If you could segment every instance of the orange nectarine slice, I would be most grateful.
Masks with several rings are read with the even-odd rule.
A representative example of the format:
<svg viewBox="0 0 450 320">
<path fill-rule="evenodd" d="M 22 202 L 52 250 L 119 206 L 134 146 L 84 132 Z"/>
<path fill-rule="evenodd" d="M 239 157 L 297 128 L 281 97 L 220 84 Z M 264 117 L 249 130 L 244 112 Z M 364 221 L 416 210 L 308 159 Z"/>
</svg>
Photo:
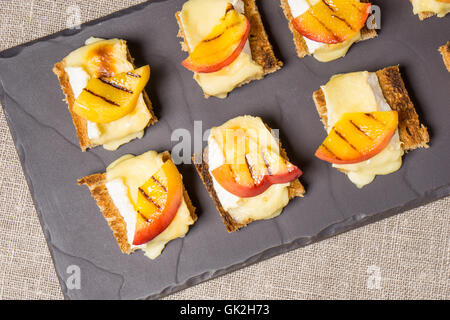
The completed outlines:
<svg viewBox="0 0 450 320">
<path fill-rule="evenodd" d="M 369 159 L 376 155 L 383 150 L 390 141 L 396 130 L 398 125 L 398 115 L 397 111 L 383 111 L 367 113 L 359 112 L 345 114 L 333 127 L 324 141 L 315 154 L 319 158 L 330 163 L 341 164 L 348 164 L 361 162 Z"/>
<path fill-rule="evenodd" d="M 321 0 L 310 8 L 303 14 L 293 19 L 293 25 L 298 32 L 307 38 L 318 42 L 330 44 L 341 43 L 354 37 L 364 26 L 369 14 L 371 4 L 367 3 L 361 3 L 356 0 Z"/>
<path fill-rule="evenodd" d="M 219 24 L 214 27 L 210 34 L 197 45 L 190 54 L 188 58 L 181 63 L 185 68 L 198 73 L 210 73 L 218 71 L 230 64 L 238 57 L 245 45 L 250 31 L 250 24 L 247 18 L 233 9 L 229 9 L 221 20 Z"/>
<path fill-rule="evenodd" d="M 107 123 L 121 118 L 133 111 L 136 106 L 139 96 L 145 87 L 150 77 L 150 68 L 148 65 L 132 71 L 118 74 L 112 77 L 92 78 L 88 83 L 76 100 L 74 106 L 74 112 L 84 118 L 92 122 L 101 123 Z"/>
<path fill-rule="evenodd" d="M 162 166 L 147 182 L 138 189 L 138 195 L 136 207 L 138 213 L 133 245 L 141 245 L 153 239 L 166 229 L 174 219 L 182 201 L 183 193 L 183 187 L 181 175 L 173 162 L 168 159 Z"/>
</svg>

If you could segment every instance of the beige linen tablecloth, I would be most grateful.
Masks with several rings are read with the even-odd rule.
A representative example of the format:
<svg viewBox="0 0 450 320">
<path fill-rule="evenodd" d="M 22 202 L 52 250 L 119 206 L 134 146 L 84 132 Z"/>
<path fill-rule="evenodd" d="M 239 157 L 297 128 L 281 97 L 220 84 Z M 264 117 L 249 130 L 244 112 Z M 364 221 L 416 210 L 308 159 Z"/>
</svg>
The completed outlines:
<svg viewBox="0 0 450 320">
<path fill-rule="evenodd" d="M 199 299 L 354 299 L 364 298 L 450 299 L 450 269 L 449 265 L 450 231 L 450 197 L 310 246 L 296 250 L 182 291 L 168 298 Z M 0 299 L 59 299 L 63 298 L 52 262 L 3 112 L 0 107 Z M 71 1 L 55 0 L 0 0 L 0 51 L 66 28 L 69 16 L 79 9 L 82 23 L 142 2 L 138 0 L 113 1 L 109 0 Z"/>
</svg>

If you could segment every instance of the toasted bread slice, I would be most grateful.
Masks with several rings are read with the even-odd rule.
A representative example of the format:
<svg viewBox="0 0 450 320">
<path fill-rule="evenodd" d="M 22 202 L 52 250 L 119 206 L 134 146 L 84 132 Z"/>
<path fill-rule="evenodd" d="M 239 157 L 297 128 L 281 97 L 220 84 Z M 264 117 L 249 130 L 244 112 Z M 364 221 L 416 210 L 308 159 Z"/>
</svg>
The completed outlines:
<svg viewBox="0 0 450 320">
<path fill-rule="evenodd" d="M 418 15 L 420 20 L 422 21 L 423 20 L 431 17 L 437 14 L 433 13 L 434 12 L 420 12 Z"/>
<path fill-rule="evenodd" d="M 129 254 L 133 251 L 131 248 L 130 242 L 127 236 L 127 232 L 126 223 L 118 208 L 115 205 L 107 190 L 106 184 L 107 182 L 106 177 L 106 173 L 100 173 L 84 177 L 78 180 L 78 185 L 86 185 L 89 189 L 93 198 L 95 199 L 100 210 L 112 231 L 121 251 L 124 253 Z M 193 220 L 197 221 L 197 216 L 195 213 L 195 209 L 183 185 L 184 193 L 184 199 Z M 170 158 L 170 154 L 164 151 L 163 158 Z"/>
<path fill-rule="evenodd" d="M 391 108 L 399 113 L 399 121 L 398 130 L 403 149 L 407 151 L 421 147 L 428 148 L 429 136 L 427 129 L 424 125 L 420 123 L 418 115 L 410 98 L 406 89 L 398 66 L 391 66 L 376 72 L 384 97 Z M 326 130 L 328 125 L 326 101 L 323 91 L 320 89 L 314 92 L 313 97 L 317 110 Z"/>
<path fill-rule="evenodd" d="M 439 48 L 439 50 L 443 58 L 443 60 L 448 71 L 450 72 L 450 41 L 447 42 L 447 43 Z"/>
<path fill-rule="evenodd" d="M 250 23 L 250 33 L 248 38 L 252 55 L 252 59 L 262 67 L 265 75 L 272 73 L 280 69 L 284 65 L 281 61 L 277 59 L 274 53 L 273 48 L 269 41 L 268 36 L 266 32 L 255 0 L 243 0 L 245 13 Z M 183 51 L 188 51 L 188 46 L 184 35 L 183 26 L 180 17 L 180 11 L 175 13 L 179 28 L 178 37 L 183 38 L 183 42 L 181 42 L 181 47 Z M 253 80 L 248 80 L 250 81 L 240 84 L 242 86 Z M 205 94 L 205 98 L 209 96 Z"/>
<path fill-rule="evenodd" d="M 311 54 L 309 51 L 303 36 L 295 29 L 292 23 L 293 17 L 290 7 L 287 0 L 281 0 L 281 7 L 287 19 L 289 24 L 289 28 L 293 34 L 293 38 L 296 49 L 297 54 L 300 59 L 306 56 Z M 377 36 L 375 21 L 374 19 L 373 22 L 374 24 L 372 29 L 368 29 L 366 25 L 361 31 L 361 38 L 359 41 L 367 40 L 373 38 Z M 359 2 L 370 2 L 367 0 L 362 0 Z"/>
<path fill-rule="evenodd" d="M 53 70 L 59 80 L 61 88 L 65 96 L 65 100 L 68 105 L 69 111 L 71 114 L 81 149 L 83 152 L 90 148 L 98 146 L 98 144 L 95 144 L 89 139 L 87 127 L 87 123 L 86 119 L 85 119 L 74 112 L 73 109 L 75 98 L 72 88 L 69 81 L 69 77 L 65 70 L 65 63 L 64 58 L 63 60 L 55 64 Z M 158 121 L 153 111 L 151 102 L 148 95 L 144 89 L 143 94 L 144 101 L 150 113 L 151 117 L 148 126 Z M 133 62 L 134 62 L 127 47 L 127 58 L 130 63 L 134 66 Z"/>
<path fill-rule="evenodd" d="M 221 216 L 226 229 L 230 233 L 235 231 L 246 226 L 254 220 L 250 219 L 244 223 L 239 223 L 233 219 L 229 212 L 224 209 L 215 191 L 212 178 L 209 172 L 208 157 L 208 150 L 206 147 L 203 151 L 202 159 L 201 163 L 197 163 L 197 157 L 195 154 L 192 158 L 195 167 L 205 187 L 208 192 Z M 295 197 L 304 197 L 305 189 L 298 178 L 290 183 L 288 189 L 289 195 L 289 199 L 293 199 Z M 285 150 L 281 146 L 281 141 L 280 144 L 280 154 L 285 160 L 289 161 Z M 270 132 L 271 129 L 266 125 Z"/>
</svg>

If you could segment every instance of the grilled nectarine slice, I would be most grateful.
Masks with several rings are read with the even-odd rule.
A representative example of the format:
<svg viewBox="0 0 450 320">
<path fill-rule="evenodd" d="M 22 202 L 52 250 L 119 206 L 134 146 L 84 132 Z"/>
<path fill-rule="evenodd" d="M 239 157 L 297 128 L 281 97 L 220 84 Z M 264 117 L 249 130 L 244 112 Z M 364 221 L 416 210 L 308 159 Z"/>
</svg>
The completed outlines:
<svg viewBox="0 0 450 320">
<path fill-rule="evenodd" d="M 363 27 L 368 17 L 371 4 L 367 3 L 361 3 L 356 0 L 321 0 L 310 8 L 303 14 L 293 19 L 293 25 L 298 32 L 307 38 L 318 42 L 330 44 L 341 43 L 354 37 Z"/>
<path fill-rule="evenodd" d="M 275 151 L 257 144 L 257 138 L 263 138 L 262 134 L 257 137 L 250 136 L 245 129 L 240 129 L 228 130 L 234 132 L 225 136 L 225 140 L 232 140 L 223 142 L 225 148 L 224 152 L 225 158 L 225 163 L 212 171 L 212 175 L 221 186 L 230 193 L 242 198 L 254 197 L 266 191 L 271 185 L 291 182 L 301 176 L 302 172 L 299 168 L 287 161 Z M 254 134 L 259 134 L 255 131 Z"/>
<path fill-rule="evenodd" d="M 344 114 L 342 118 L 334 125 L 326 139 L 314 154 L 319 158 L 325 161 L 336 164 L 349 164 L 361 162 L 369 159 L 376 155 L 384 149 L 390 141 L 396 130 L 398 125 L 398 115 L 397 111 L 384 111 L 367 113 L 357 112 Z"/>
<path fill-rule="evenodd" d="M 138 189 L 138 196 L 136 205 L 137 213 L 137 220 L 133 244 L 138 245 L 144 244 L 157 236 L 167 228 L 175 217 L 182 201 L 183 193 L 183 189 L 182 178 L 175 165 L 171 160 L 167 160 L 162 166 L 147 182 Z"/>
<path fill-rule="evenodd" d="M 197 45 L 190 54 L 188 58 L 181 63 L 185 68 L 198 73 L 210 73 L 218 71 L 230 64 L 238 57 L 245 45 L 250 31 L 250 24 L 247 18 L 233 9 L 229 9 L 221 20 L 219 24 L 214 27 L 210 34 Z"/>
<path fill-rule="evenodd" d="M 84 118 L 92 122 L 101 123 L 107 123 L 121 118 L 133 111 L 136 106 L 139 97 L 150 77 L 150 68 L 148 65 L 132 71 L 118 74 L 112 77 L 92 78 L 88 83 L 76 100 L 74 106 L 74 112 Z"/>
</svg>

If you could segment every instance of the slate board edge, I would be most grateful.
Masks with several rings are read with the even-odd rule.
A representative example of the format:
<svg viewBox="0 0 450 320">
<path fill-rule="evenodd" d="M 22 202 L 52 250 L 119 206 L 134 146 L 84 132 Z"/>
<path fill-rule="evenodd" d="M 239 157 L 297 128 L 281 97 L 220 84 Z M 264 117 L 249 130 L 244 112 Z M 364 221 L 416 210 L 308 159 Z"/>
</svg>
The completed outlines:
<svg viewBox="0 0 450 320">
<path fill-rule="evenodd" d="M 450 195 L 450 183 L 429 192 L 400 206 L 381 212 L 371 215 L 356 215 L 338 223 L 330 225 L 313 236 L 300 238 L 288 243 L 278 246 L 270 248 L 241 262 L 225 268 L 217 270 L 213 273 L 209 272 L 192 277 L 179 285 L 167 287 L 158 294 L 138 298 L 141 299 L 158 299 L 208 280 L 216 278 L 223 275 L 287 252 L 343 233 L 387 218 L 411 209 L 422 206 Z M 162 2 L 166 0 L 149 0 L 149 1 L 118 11 L 108 15 L 82 24 L 79 30 L 66 29 L 58 32 L 5 50 L 0 53 L 0 58 L 5 58 L 12 57 L 20 53 L 23 49 L 40 42 L 50 40 L 62 36 L 71 36 L 80 32 L 85 28 L 96 24 L 140 10 L 153 3 Z M 12 137 L 31 195 L 33 203 L 36 209 L 41 226 L 44 233 L 51 256 L 56 269 L 54 248 L 51 243 L 51 239 L 42 217 L 41 210 L 34 198 L 34 191 L 32 182 L 27 173 L 24 156 L 21 145 L 18 144 L 15 132 L 12 127 L 6 105 L 5 93 L 1 78 L 0 79 L 0 99 Z M 61 277 L 58 271 L 56 273 L 65 299 L 71 299 L 67 293 L 65 281 Z"/>
<path fill-rule="evenodd" d="M 328 239 L 341 234 L 393 216 L 418 207 L 426 205 L 430 203 L 446 197 L 450 195 L 450 184 L 438 188 L 429 192 L 423 196 L 412 200 L 398 207 L 389 209 L 389 210 L 371 215 L 356 215 L 338 223 L 332 224 L 320 231 L 315 236 L 299 238 L 289 243 L 284 244 L 280 246 L 273 247 L 253 256 L 242 262 L 223 269 L 218 270 L 213 273 L 207 273 L 192 277 L 183 283 L 176 286 L 169 287 L 163 290 L 158 294 L 140 298 L 138 299 L 159 299 L 174 293 L 188 288 L 203 282 L 217 278 L 223 275 L 227 274 L 285 253 L 314 243 Z"/>
<path fill-rule="evenodd" d="M 12 57 L 20 53 L 23 49 L 33 45 L 37 43 L 57 38 L 61 36 L 65 37 L 72 36 L 82 31 L 87 27 L 96 25 L 102 22 L 110 20 L 114 18 L 124 16 L 133 12 L 138 11 L 146 7 L 151 4 L 165 1 L 167 0 L 150 0 L 134 6 L 117 11 L 110 14 L 81 24 L 79 29 L 65 29 L 49 35 L 39 38 L 33 40 L 7 49 L 0 52 L 0 58 L 7 58 Z"/>
</svg>

